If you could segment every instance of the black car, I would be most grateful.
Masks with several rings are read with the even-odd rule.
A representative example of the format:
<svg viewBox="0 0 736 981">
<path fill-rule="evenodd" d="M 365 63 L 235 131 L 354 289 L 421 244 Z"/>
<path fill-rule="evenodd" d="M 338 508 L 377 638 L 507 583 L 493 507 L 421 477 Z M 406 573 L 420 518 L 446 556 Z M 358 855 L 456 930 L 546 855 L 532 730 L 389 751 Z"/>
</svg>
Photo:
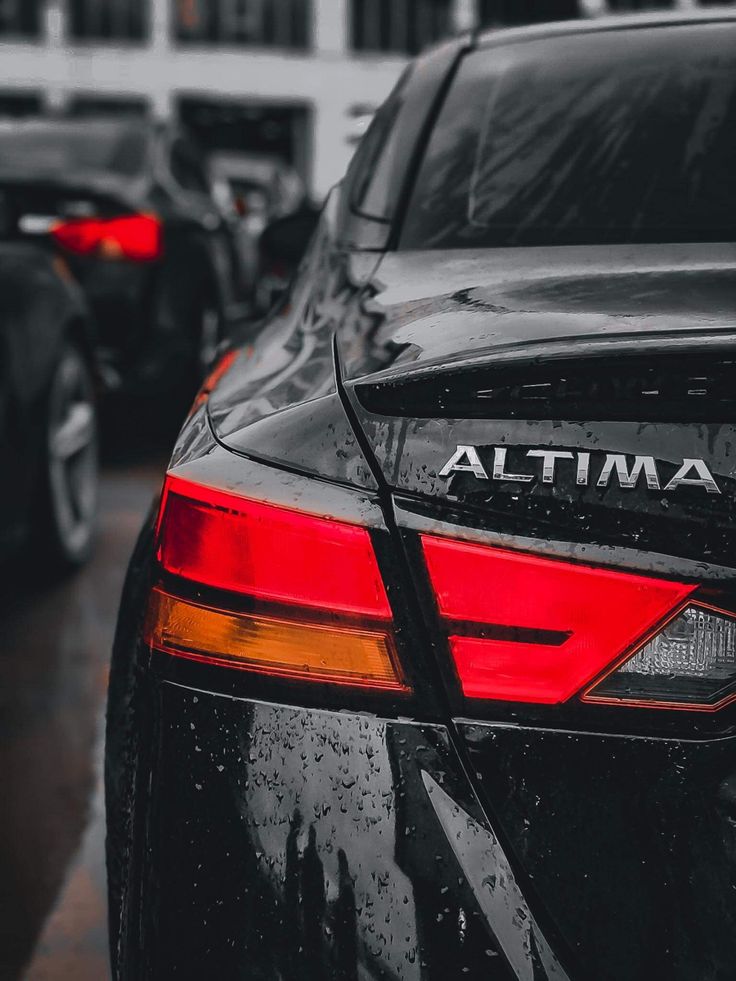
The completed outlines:
<svg viewBox="0 0 736 981">
<path fill-rule="evenodd" d="M 30 560 L 36 578 L 78 566 L 88 557 L 93 543 L 97 505 L 97 377 L 92 326 L 84 299 L 65 265 L 31 244 L 3 241 L 0 211 L 0 452 L 3 462 L 0 480 L 0 558 L 3 581 L 19 555 Z"/>
<path fill-rule="evenodd" d="M 343 183 L 332 193 L 299 274 L 253 348 L 233 350 L 218 367 L 180 434 L 158 509 L 143 531 L 127 580 L 112 668 L 107 737 L 108 858 L 113 965 L 116 978 L 381 979 L 587 979 L 597 981 L 733 981 L 736 961 L 736 323 L 736 17 L 713 12 L 575 23 L 495 32 L 447 44 L 414 62 L 377 115 Z"/>
<path fill-rule="evenodd" d="M 84 119 L 64 118 L 0 124 L 0 195 L 14 238 L 32 239 L 64 257 L 84 291 L 97 322 L 102 372 L 108 387 L 133 394 L 157 392 L 200 379 L 230 321 L 239 313 L 239 263 L 231 231 L 212 198 L 208 171 L 197 147 L 181 132 L 140 119 Z"/>
</svg>

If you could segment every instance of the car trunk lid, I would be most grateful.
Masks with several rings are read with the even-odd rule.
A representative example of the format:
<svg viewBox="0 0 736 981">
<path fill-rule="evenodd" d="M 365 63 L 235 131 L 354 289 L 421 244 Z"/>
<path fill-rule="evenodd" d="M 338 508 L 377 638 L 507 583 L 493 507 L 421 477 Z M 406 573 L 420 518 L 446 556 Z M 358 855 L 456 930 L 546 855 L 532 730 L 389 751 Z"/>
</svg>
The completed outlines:
<svg viewBox="0 0 736 981">
<path fill-rule="evenodd" d="M 736 542 L 735 510 L 736 290 L 733 247 L 523 250 L 462 256 L 396 255 L 381 263 L 366 311 L 374 326 L 341 342 L 342 375 L 355 417 L 390 494 L 393 513 L 425 617 L 426 642 L 435 652 L 448 696 L 448 712 L 472 780 L 508 850 L 524 893 L 570 976 L 643 981 L 652 977 L 729 979 L 736 950 L 736 916 L 730 898 L 736 876 L 733 668 L 717 699 L 698 707 L 584 698 L 601 679 L 603 662 L 554 695 L 538 680 L 580 627 L 579 659 L 605 653 L 605 670 L 617 670 L 638 649 L 645 655 L 671 615 L 674 624 L 694 604 L 706 619 L 719 607 L 720 622 L 733 621 Z M 524 694 L 509 695 L 508 678 L 522 661 L 535 676 Z M 490 698 L 466 683 L 475 657 L 476 680 L 494 684 Z M 498 618 L 499 605 L 514 613 L 508 621 Z M 442 571 L 443 549 L 453 556 Z"/>
<path fill-rule="evenodd" d="M 435 508 L 463 510 L 463 522 L 533 539 L 621 546 L 729 564 L 734 553 L 732 452 L 736 414 L 736 248 L 718 246 L 667 246 L 494 250 L 466 255 L 424 253 L 426 270 L 416 252 L 385 257 L 374 277 L 375 293 L 364 306 L 375 325 L 358 343 L 348 338 L 341 346 L 346 389 L 367 442 L 388 486 L 397 494 Z"/>
</svg>

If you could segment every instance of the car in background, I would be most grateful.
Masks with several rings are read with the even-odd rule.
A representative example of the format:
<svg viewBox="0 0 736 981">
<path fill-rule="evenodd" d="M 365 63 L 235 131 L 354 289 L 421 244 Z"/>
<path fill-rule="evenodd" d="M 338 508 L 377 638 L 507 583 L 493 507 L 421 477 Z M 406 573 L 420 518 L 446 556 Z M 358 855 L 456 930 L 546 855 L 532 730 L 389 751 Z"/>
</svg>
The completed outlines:
<svg viewBox="0 0 736 981">
<path fill-rule="evenodd" d="M 449 42 L 413 61 L 370 126 L 341 185 L 330 195 L 297 276 L 253 343 L 224 355 L 179 436 L 157 510 L 145 525 L 127 577 L 111 671 L 106 752 L 111 951 L 115 979 L 236 978 L 283 981 L 733 981 L 736 953 L 736 14 L 709 9 L 497 30 Z"/>
<path fill-rule="evenodd" d="M 321 210 L 305 197 L 297 210 L 269 223 L 261 234 L 258 244 L 259 260 L 259 270 L 255 301 L 255 311 L 265 315 L 283 298 L 308 248 L 318 224 Z"/>
<path fill-rule="evenodd" d="M 192 388 L 203 375 L 230 322 L 238 315 L 242 286 L 237 252 L 229 229 L 213 199 L 206 165 L 195 144 L 177 130 L 136 119 L 60 119 L 0 123 L 0 187 L 9 224 L 8 235 L 14 239 L 31 241 L 63 257 L 86 296 L 97 325 L 101 368 L 108 387 L 134 394 Z"/>
<path fill-rule="evenodd" d="M 262 268 L 259 241 L 264 230 L 273 222 L 293 214 L 301 209 L 306 197 L 305 185 L 293 167 L 277 157 L 231 151 L 218 151 L 209 155 L 209 166 L 216 192 L 216 197 L 223 211 L 230 216 L 239 250 L 242 265 L 250 294 L 257 298 L 258 305 L 263 306 L 264 278 L 273 275 L 273 270 Z"/>
<path fill-rule="evenodd" d="M 304 183 L 292 166 L 278 157 L 234 151 L 216 151 L 209 154 L 208 160 L 212 179 L 218 190 L 218 198 L 224 203 L 229 203 L 255 236 L 259 235 L 269 221 L 282 217 L 297 210 L 305 197 Z"/>
<path fill-rule="evenodd" d="M 28 242 L 8 242 L 3 235 L 3 197 L 0 191 L 0 459 L 0 560 L 4 566 L 20 557 L 32 558 L 35 577 L 76 568 L 88 558 L 93 544 L 97 509 L 97 377 L 93 328 L 84 297 L 62 260 Z"/>
</svg>

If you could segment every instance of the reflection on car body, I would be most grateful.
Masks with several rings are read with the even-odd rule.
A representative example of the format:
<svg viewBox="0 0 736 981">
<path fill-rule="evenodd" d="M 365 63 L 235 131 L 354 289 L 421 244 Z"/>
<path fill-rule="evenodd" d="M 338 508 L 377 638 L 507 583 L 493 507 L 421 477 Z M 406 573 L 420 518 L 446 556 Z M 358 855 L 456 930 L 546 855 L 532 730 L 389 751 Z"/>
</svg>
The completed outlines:
<svg viewBox="0 0 736 981">
<path fill-rule="evenodd" d="M 735 17 L 709 12 L 501 31 L 443 46 L 413 62 L 373 121 L 342 184 L 332 193 L 292 286 L 253 345 L 238 349 L 180 433 L 158 510 L 143 529 L 124 596 L 110 684 L 107 748 L 108 851 L 113 963 L 117 978 L 195 977 L 457 979 L 731 979 L 736 952 L 733 905 L 736 653 L 733 378 L 734 325 Z M 582 158 L 575 126 L 593 126 L 606 155 Z"/>
</svg>

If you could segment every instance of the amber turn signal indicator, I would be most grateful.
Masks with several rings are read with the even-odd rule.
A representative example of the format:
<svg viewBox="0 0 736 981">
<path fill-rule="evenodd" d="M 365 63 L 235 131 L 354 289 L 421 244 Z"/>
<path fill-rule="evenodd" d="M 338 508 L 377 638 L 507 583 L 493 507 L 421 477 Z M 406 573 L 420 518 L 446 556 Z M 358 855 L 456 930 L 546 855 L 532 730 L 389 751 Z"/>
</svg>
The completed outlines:
<svg viewBox="0 0 736 981">
<path fill-rule="evenodd" d="M 144 633 L 147 643 L 153 648 L 174 655 L 225 666 L 253 670 L 272 675 L 304 680 L 363 686 L 398 692 L 407 690 L 399 675 L 390 635 L 386 632 L 295 622 L 274 617 L 221 610 L 191 602 L 157 589 L 151 595 Z"/>
<path fill-rule="evenodd" d="M 169 578 L 150 593 L 144 636 L 149 647 L 174 656 L 284 678 L 361 687 L 399 694 L 409 692 L 396 652 L 391 610 L 370 535 L 364 527 L 257 501 L 170 475 L 165 484 L 158 526 L 157 558 L 161 569 Z M 207 587 L 206 600 L 190 599 L 192 586 Z"/>
</svg>

